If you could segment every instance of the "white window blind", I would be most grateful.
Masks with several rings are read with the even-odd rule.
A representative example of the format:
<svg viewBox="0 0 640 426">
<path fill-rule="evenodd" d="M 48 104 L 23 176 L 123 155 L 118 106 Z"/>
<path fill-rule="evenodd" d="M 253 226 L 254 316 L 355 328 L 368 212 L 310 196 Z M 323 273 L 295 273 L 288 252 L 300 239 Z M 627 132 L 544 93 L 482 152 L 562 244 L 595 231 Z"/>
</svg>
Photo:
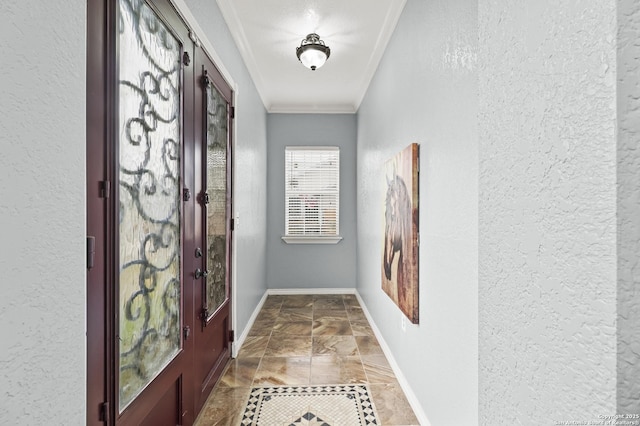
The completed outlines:
<svg viewBox="0 0 640 426">
<path fill-rule="evenodd" d="M 339 147 L 331 147 L 297 146 L 298 147 L 285 147 L 285 232 L 287 237 L 335 237 L 339 235 Z"/>
</svg>

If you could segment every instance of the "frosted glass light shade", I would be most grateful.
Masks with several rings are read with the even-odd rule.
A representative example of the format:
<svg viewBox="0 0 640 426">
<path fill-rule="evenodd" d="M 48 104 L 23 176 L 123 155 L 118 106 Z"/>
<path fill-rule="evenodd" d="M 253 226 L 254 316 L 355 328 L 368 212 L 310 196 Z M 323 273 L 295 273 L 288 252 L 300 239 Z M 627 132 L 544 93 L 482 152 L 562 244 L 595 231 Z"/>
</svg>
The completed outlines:
<svg viewBox="0 0 640 426">
<path fill-rule="evenodd" d="M 317 34 L 313 33 L 307 36 L 296 50 L 297 57 L 304 66 L 312 70 L 322 67 L 330 55 L 330 48 L 321 40 Z"/>
<path fill-rule="evenodd" d="M 301 53 L 300 58 L 301 63 L 306 67 L 310 69 L 314 70 L 321 67 L 326 61 L 327 57 L 325 53 L 321 51 L 311 47 Z"/>
</svg>

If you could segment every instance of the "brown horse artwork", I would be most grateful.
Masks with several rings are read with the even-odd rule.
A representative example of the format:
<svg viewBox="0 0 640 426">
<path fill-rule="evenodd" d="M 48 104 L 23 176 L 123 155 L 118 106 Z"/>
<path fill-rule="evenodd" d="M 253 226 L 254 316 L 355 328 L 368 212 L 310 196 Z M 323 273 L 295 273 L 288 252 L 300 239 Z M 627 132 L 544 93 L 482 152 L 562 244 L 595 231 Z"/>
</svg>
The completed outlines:
<svg viewBox="0 0 640 426">
<path fill-rule="evenodd" d="M 382 263 L 382 287 L 385 292 L 398 306 L 405 315 L 414 323 L 418 323 L 419 314 L 418 303 L 418 150 L 418 144 L 412 144 L 386 163 L 385 177 L 386 191 L 384 210 L 384 234 Z"/>
</svg>

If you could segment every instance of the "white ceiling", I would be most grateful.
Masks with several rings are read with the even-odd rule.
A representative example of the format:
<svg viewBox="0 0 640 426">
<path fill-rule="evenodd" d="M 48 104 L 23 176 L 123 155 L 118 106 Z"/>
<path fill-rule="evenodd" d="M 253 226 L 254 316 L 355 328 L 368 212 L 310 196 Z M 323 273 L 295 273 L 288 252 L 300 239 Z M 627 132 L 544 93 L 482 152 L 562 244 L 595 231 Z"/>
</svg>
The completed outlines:
<svg viewBox="0 0 640 426">
<path fill-rule="evenodd" d="M 259 92 L 266 109 L 270 112 L 295 113 L 352 113 L 357 110 L 372 78 L 404 6 L 407 0 L 217 0 L 219 6 Z M 315 71 L 305 68 L 297 59 L 295 51 L 307 34 L 316 32 L 331 49 L 330 57 L 324 66 Z"/>
</svg>

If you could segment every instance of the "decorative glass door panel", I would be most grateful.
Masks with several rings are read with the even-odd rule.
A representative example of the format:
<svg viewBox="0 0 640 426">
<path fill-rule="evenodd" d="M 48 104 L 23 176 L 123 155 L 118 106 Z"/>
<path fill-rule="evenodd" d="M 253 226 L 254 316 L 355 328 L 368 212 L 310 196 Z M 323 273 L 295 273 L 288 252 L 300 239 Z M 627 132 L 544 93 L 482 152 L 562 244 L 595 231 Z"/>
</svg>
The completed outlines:
<svg viewBox="0 0 640 426">
<path fill-rule="evenodd" d="M 206 306 L 205 311 L 208 315 L 207 320 L 210 319 L 227 298 L 227 251 L 228 247 L 227 233 L 228 207 L 227 190 L 227 154 L 228 128 L 227 124 L 228 110 L 228 103 L 214 86 L 210 82 L 206 87 L 206 139 L 207 143 L 206 158 L 206 193 L 209 198 L 206 209 L 207 268 L 209 272 L 206 278 L 205 299 Z"/>
<path fill-rule="evenodd" d="M 181 154 L 182 150 L 180 109 L 181 101 L 180 72 L 181 45 L 155 13 L 143 0 L 119 0 L 118 41 L 119 56 L 118 77 L 119 82 L 118 95 L 119 203 L 119 321 L 117 334 L 119 347 L 119 409 L 121 413 L 167 365 L 180 351 L 181 292 L 180 277 L 181 234 L 180 221 Z"/>
</svg>

